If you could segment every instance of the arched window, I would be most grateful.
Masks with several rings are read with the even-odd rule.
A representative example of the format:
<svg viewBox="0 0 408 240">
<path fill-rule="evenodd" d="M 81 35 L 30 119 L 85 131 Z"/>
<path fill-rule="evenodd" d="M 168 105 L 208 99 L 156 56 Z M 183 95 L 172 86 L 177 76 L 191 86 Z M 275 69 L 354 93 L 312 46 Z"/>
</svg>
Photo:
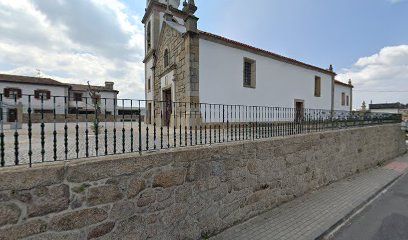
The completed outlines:
<svg viewBox="0 0 408 240">
<path fill-rule="evenodd" d="M 147 25 L 146 33 L 147 45 L 147 49 L 150 50 L 151 46 L 151 25 L 150 21 Z"/>
<path fill-rule="evenodd" d="M 170 63 L 170 60 L 169 51 L 167 48 L 164 53 L 164 67 L 168 67 Z"/>
</svg>

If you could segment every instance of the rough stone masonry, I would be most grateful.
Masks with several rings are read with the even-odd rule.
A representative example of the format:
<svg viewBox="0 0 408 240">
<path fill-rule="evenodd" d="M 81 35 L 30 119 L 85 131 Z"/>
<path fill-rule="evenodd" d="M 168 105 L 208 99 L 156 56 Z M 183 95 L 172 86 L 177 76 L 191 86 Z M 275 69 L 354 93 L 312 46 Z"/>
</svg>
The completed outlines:
<svg viewBox="0 0 408 240">
<path fill-rule="evenodd" d="M 76 161 L 37 165 L 32 168 L 26 166 L 0 169 L 0 239 L 167 239 L 197 239 L 206 238 L 231 226 L 320 187 L 393 158 L 405 152 L 405 140 L 398 124 L 335 131 L 264 140 L 199 147 L 140 155 L 134 154 Z"/>
</svg>

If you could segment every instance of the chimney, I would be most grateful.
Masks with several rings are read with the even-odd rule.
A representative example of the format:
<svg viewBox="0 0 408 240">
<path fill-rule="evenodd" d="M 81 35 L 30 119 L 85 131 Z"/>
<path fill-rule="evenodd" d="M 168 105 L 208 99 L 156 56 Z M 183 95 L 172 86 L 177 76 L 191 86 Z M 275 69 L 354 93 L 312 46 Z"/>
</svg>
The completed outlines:
<svg viewBox="0 0 408 240">
<path fill-rule="evenodd" d="M 114 82 L 105 82 L 105 88 L 109 90 L 114 90 Z"/>
</svg>

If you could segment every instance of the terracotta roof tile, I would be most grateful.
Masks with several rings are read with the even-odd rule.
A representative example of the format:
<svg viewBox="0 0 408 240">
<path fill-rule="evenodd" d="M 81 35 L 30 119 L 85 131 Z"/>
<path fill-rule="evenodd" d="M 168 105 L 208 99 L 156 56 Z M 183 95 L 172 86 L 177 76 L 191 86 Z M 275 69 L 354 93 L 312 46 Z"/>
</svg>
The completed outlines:
<svg viewBox="0 0 408 240">
<path fill-rule="evenodd" d="M 32 84 L 41 85 L 48 85 L 57 86 L 68 87 L 68 84 L 62 83 L 53 79 L 47 78 L 31 77 L 25 76 L 21 76 L 4 74 L 0 74 L 0 82 L 20 83 Z"/>
<path fill-rule="evenodd" d="M 342 82 L 338 80 L 335 80 L 335 84 L 344 85 L 342 86 L 351 87 L 353 88 L 355 86 L 351 85 L 350 85 L 346 83 Z"/>
</svg>

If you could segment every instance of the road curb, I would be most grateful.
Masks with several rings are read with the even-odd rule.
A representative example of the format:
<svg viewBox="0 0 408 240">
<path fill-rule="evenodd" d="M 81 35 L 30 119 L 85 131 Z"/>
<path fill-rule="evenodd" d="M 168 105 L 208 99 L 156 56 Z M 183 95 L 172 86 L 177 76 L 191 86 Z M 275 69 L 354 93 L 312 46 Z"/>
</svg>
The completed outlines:
<svg viewBox="0 0 408 240">
<path fill-rule="evenodd" d="M 338 228 L 346 223 L 351 219 L 353 218 L 355 214 L 366 208 L 368 204 L 379 196 L 387 189 L 394 184 L 400 179 L 408 173 L 401 173 L 401 174 L 397 176 L 392 180 L 377 191 L 352 210 L 348 213 L 342 218 L 325 231 L 314 240 L 326 240 L 331 239 L 331 238 L 336 231 L 337 233 Z"/>
</svg>

